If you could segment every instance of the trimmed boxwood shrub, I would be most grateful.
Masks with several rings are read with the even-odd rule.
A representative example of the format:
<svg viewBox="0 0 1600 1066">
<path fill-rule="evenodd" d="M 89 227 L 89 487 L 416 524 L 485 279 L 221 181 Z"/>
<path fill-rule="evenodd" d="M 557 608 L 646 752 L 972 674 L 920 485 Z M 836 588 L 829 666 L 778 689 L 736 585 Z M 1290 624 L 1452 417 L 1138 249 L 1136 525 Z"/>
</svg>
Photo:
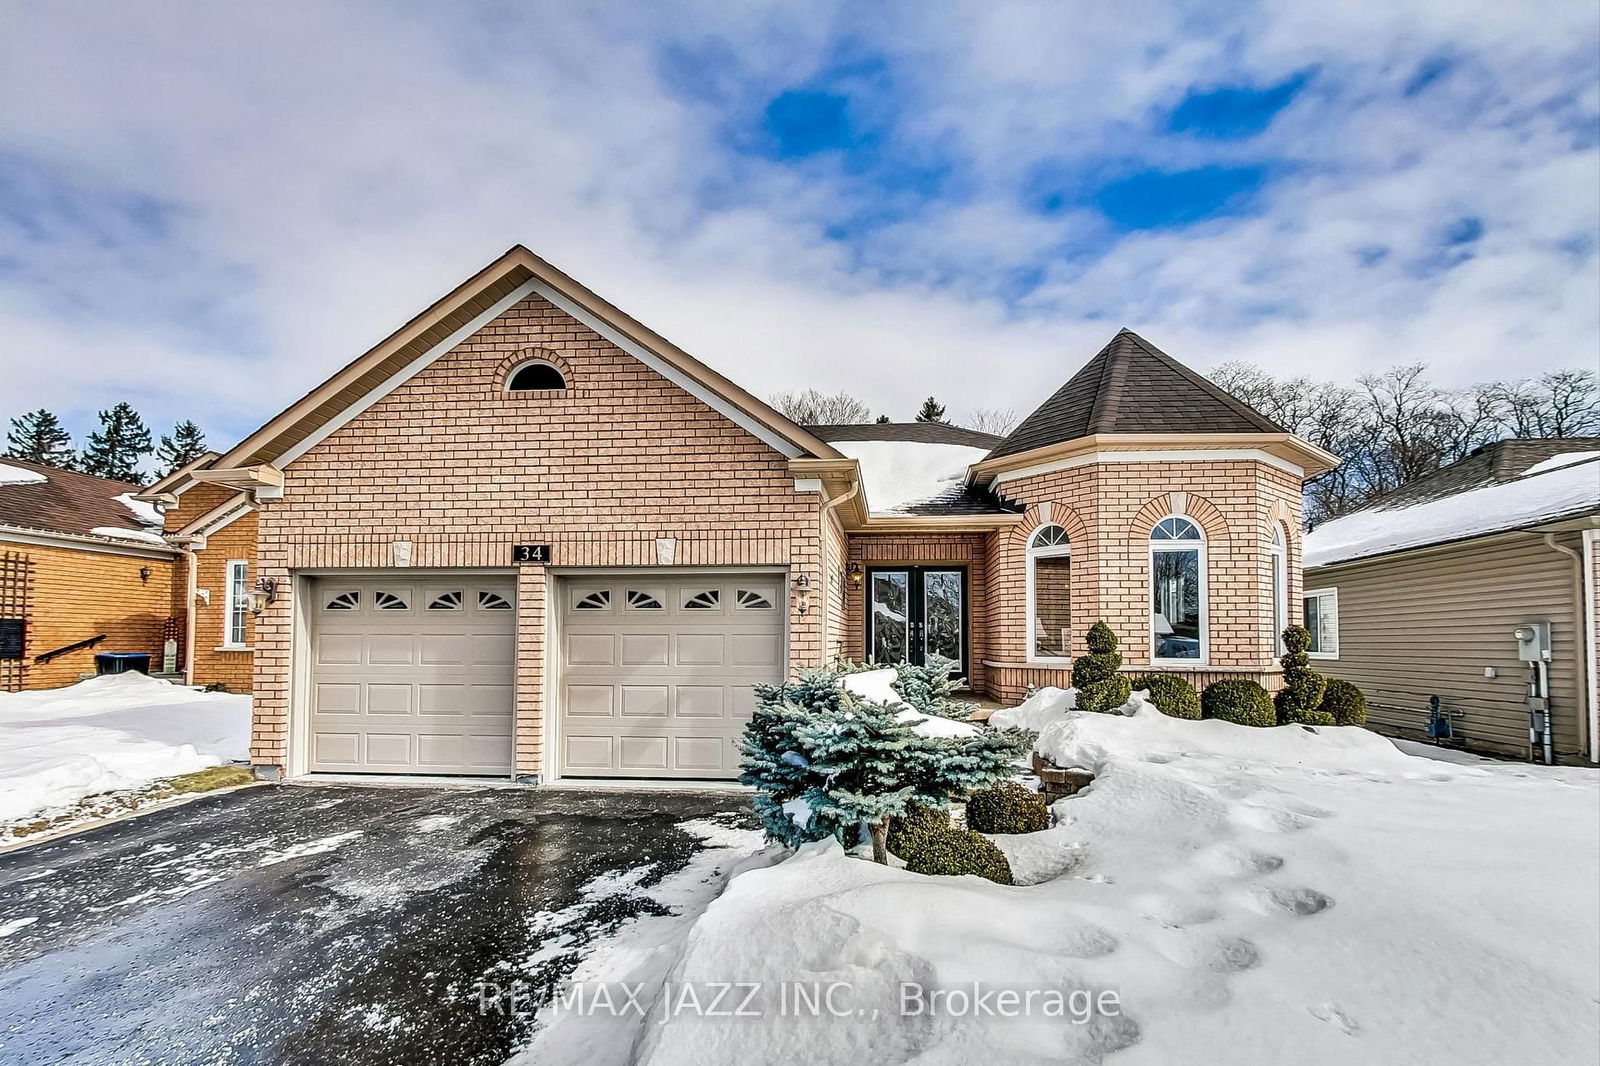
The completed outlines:
<svg viewBox="0 0 1600 1066">
<path fill-rule="evenodd" d="M 915 804 L 909 806 L 907 815 L 891 819 L 886 840 L 886 846 L 890 852 L 904 859 L 914 850 L 918 843 L 928 836 L 951 828 L 950 811 L 946 808 L 933 808 Z"/>
<path fill-rule="evenodd" d="M 1199 692 L 1184 678 L 1169 674 L 1152 674 L 1136 679 L 1131 688 L 1148 690 L 1150 702 L 1162 713 L 1175 718 L 1195 720 L 1202 718 L 1202 706 Z"/>
<path fill-rule="evenodd" d="M 1276 715 L 1272 700 L 1265 689 L 1254 681 L 1238 678 L 1227 678 L 1210 683 L 1202 694 L 1203 717 L 1248 726 L 1269 727 L 1276 724 Z"/>
<path fill-rule="evenodd" d="M 1091 653 L 1074 660 L 1071 672 L 1072 685 L 1078 690 L 1076 705 L 1078 709 L 1103 713 L 1115 710 L 1128 702 L 1132 689 L 1128 678 L 1118 673 L 1123 658 L 1118 651 L 1118 638 L 1106 623 L 1098 620 L 1087 633 L 1086 643 Z"/>
<path fill-rule="evenodd" d="M 1029 833 L 1047 829 L 1049 825 L 1048 807 L 1043 797 L 1020 783 L 1008 780 L 974 793 L 968 798 L 966 806 L 966 823 L 968 828 L 982 833 L 1013 834 Z"/>
<path fill-rule="evenodd" d="M 1334 725 L 1333 715 L 1320 711 L 1327 679 L 1311 668 L 1308 650 L 1311 644 L 1311 634 L 1302 626 L 1289 626 L 1281 633 L 1285 653 L 1280 659 L 1283 669 L 1284 687 L 1273 697 L 1279 724 Z"/>
<path fill-rule="evenodd" d="M 1337 725 L 1363 725 L 1366 721 L 1366 703 L 1364 695 L 1358 687 L 1349 681 L 1338 679 L 1328 680 L 1322 703 L 1321 710 L 1330 713 Z"/>
<path fill-rule="evenodd" d="M 907 871 L 930 875 L 959 875 L 974 874 L 999 884 L 1013 885 L 1012 873 L 1007 859 L 997 846 L 979 833 L 969 829 L 948 828 L 929 833 L 916 843 L 909 856 L 905 856 Z"/>
</svg>

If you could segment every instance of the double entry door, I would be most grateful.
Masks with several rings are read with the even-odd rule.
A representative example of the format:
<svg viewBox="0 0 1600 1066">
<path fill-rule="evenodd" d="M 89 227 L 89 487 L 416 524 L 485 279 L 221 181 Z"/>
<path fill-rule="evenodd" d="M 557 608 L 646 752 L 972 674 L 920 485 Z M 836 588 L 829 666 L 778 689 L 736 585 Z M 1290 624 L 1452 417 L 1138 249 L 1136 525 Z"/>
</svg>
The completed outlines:
<svg viewBox="0 0 1600 1066">
<path fill-rule="evenodd" d="M 866 643 L 868 659 L 883 666 L 905 661 L 921 665 L 936 655 L 955 662 L 952 673 L 963 677 L 967 671 L 967 570 L 960 566 L 893 566 L 868 569 L 867 626 Z"/>
</svg>

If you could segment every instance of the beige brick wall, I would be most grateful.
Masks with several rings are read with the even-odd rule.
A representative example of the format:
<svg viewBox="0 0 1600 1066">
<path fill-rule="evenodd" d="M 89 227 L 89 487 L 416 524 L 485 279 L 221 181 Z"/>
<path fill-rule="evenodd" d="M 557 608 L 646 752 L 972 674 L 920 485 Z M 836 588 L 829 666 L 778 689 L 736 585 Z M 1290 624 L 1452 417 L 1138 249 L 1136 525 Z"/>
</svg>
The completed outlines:
<svg viewBox="0 0 1600 1066">
<path fill-rule="evenodd" d="M 165 636 L 178 630 L 173 620 L 181 597 L 181 569 L 177 561 L 31 544 L 0 543 L 0 548 L 27 557 L 32 572 L 25 635 L 23 686 L 28 689 L 53 688 L 75 683 L 83 674 L 94 673 L 94 655 L 99 652 L 149 653 L 152 670 L 160 671 Z M 96 646 L 71 652 L 44 663 L 34 663 L 35 656 L 103 633 L 108 638 Z M 139 576 L 142 568 L 149 568 L 148 578 Z"/>
<path fill-rule="evenodd" d="M 1141 669 L 1150 663 L 1149 612 L 1149 530 L 1160 518 L 1179 510 L 1200 525 L 1205 535 L 1207 660 L 1192 668 L 1161 664 L 1162 672 L 1191 672 L 1198 683 L 1236 672 L 1273 685 L 1276 675 L 1270 551 L 1273 523 L 1282 523 L 1288 540 L 1289 620 L 1297 621 L 1300 607 L 1300 483 L 1297 477 L 1262 461 L 1232 460 L 1097 463 L 1005 483 L 1001 494 L 1027 508 L 1023 521 L 1012 529 L 994 534 L 987 543 L 990 668 L 988 689 L 996 698 L 1010 700 L 1022 697 L 1028 685 L 1064 684 L 1066 671 L 1029 665 L 1026 611 L 1026 547 L 1035 530 L 1050 520 L 1067 528 L 1072 544 L 1071 602 L 1072 656 L 1084 654 L 1083 637 L 1094 621 L 1104 619 L 1119 636 L 1126 666 Z"/>
<path fill-rule="evenodd" d="M 253 685 L 253 655 L 251 651 L 222 650 L 227 610 L 227 562 L 242 558 L 250 564 L 249 574 L 252 585 L 256 576 L 257 515 L 250 512 L 206 537 L 206 550 L 195 553 L 195 588 L 209 590 L 209 603 L 198 600 L 190 606 L 195 618 L 193 665 L 190 675 L 191 683 L 206 685 L 219 684 L 236 693 L 251 693 Z M 255 621 L 254 616 L 246 616 L 246 645 L 253 644 Z"/>
<path fill-rule="evenodd" d="M 412 567 L 508 566 L 512 543 L 551 543 L 554 567 L 656 565 L 658 537 L 675 540 L 677 566 L 776 565 L 809 575 L 814 608 L 802 616 L 791 596 L 790 655 L 792 667 L 822 663 L 825 608 L 818 605 L 824 567 L 819 494 L 797 493 L 784 456 L 543 300 L 531 296 L 416 375 L 287 467 L 284 499 L 267 503 L 259 513 L 259 572 L 288 588 L 292 569 L 393 566 L 395 541 L 410 543 Z M 282 766 L 287 755 L 292 603 L 286 594 L 256 619 L 254 762 Z M 518 773 L 539 773 L 543 756 L 543 575 L 529 566 L 519 579 Z M 551 354 L 568 372 L 569 389 L 558 392 L 507 394 L 504 375 L 533 349 Z"/>
</svg>

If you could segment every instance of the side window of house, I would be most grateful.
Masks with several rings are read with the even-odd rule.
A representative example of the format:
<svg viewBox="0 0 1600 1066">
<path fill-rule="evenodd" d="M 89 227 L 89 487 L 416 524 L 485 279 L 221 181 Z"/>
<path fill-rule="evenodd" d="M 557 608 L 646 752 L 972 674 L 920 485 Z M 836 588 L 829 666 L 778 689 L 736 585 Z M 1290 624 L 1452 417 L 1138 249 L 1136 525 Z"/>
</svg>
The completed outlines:
<svg viewBox="0 0 1600 1066">
<path fill-rule="evenodd" d="M 1307 590 L 1304 599 L 1305 626 L 1311 635 L 1310 656 L 1329 659 L 1338 658 L 1338 602 L 1337 589 Z"/>
<path fill-rule="evenodd" d="M 1152 531 L 1150 540 L 1152 607 L 1151 613 L 1152 655 L 1155 660 L 1199 661 L 1203 656 L 1205 616 L 1204 541 L 1198 526 L 1186 518 L 1174 516 L 1159 521 Z"/>
<path fill-rule="evenodd" d="M 1037 659 L 1067 659 L 1070 655 L 1070 545 L 1066 530 L 1057 524 L 1041 526 L 1030 539 L 1027 554 L 1029 599 L 1028 614 L 1032 636 L 1031 657 Z"/>
<path fill-rule="evenodd" d="M 1278 656 L 1283 654 L 1282 634 L 1288 623 L 1288 594 L 1287 551 L 1286 539 L 1281 523 L 1274 522 L 1272 526 L 1273 541 L 1270 548 L 1272 588 L 1273 624 L 1273 645 Z"/>
<path fill-rule="evenodd" d="M 224 641 L 224 646 L 241 647 L 247 645 L 247 620 L 249 616 L 248 579 L 248 563 L 244 560 L 230 560 L 227 564 L 227 594 Z"/>
</svg>

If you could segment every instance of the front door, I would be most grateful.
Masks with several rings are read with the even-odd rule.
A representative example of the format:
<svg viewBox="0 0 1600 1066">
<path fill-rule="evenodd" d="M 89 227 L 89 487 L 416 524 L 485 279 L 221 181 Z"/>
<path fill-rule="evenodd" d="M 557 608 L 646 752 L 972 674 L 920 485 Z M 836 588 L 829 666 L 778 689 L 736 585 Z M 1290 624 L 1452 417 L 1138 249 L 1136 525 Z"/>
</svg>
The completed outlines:
<svg viewBox="0 0 1600 1066">
<path fill-rule="evenodd" d="M 967 576 L 965 567 L 876 567 L 868 570 L 867 650 L 869 660 L 885 666 L 904 661 L 920 665 L 935 655 L 955 661 L 954 675 L 965 675 L 967 668 Z"/>
</svg>

